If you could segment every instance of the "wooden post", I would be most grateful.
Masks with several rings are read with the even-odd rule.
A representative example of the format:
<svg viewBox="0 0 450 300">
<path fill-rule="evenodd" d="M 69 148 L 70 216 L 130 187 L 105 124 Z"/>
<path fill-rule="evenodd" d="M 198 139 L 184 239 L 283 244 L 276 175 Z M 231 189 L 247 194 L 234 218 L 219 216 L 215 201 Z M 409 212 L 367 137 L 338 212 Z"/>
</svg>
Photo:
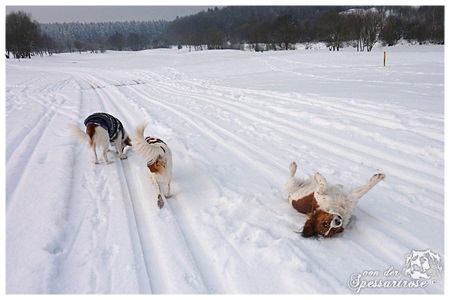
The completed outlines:
<svg viewBox="0 0 450 300">
<path fill-rule="evenodd" d="M 384 51 L 384 68 L 386 65 L 386 51 Z"/>
</svg>

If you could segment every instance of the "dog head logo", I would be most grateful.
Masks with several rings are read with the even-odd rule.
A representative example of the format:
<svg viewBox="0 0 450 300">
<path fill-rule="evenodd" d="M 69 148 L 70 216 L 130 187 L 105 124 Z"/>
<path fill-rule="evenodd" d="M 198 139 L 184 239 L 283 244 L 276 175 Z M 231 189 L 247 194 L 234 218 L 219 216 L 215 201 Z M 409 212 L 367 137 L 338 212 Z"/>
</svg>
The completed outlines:
<svg viewBox="0 0 450 300">
<path fill-rule="evenodd" d="M 411 253 L 406 255 L 406 259 L 405 264 L 403 271 L 405 275 L 409 275 L 413 279 L 423 279 L 425 280 L 433 278 L 440 278 L 442 269 L 441 258 L 439 254 L 435 253 L 430 250 L 419 251 L 413 250 Z"/>
</svg>

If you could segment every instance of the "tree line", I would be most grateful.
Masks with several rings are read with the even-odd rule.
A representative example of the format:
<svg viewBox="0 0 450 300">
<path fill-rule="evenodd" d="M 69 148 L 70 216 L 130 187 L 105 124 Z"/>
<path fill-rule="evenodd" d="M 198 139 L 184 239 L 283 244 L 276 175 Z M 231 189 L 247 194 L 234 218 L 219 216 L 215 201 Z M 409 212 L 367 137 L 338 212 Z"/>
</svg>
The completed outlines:
<svg viewBox="0 0 450 300">
<path fill-rule="evenodd" d="M 84 52 L 89 51 L 93 52 L 111 50 L 134 50 L 134 51 L 158 47 L 166 44 L 161 42 L 163 32 L 168 21 L 135 22 L 100 22 L 82 23 L 78 22 L 64 23 L 40 24 L 32 20 L 31 15 L 22 11 L 9 13 L 6 18 L 6 57 L 12 56 L 16 58 L 24 58 L 33 55 L 46 53 L 50 55 L 54 53 L 75 52 Z"/>
<path fill-rule="evenodd" d="M 337 51 L 344 46 L 354 47 L 358 51 L 371 51 L 376 42 L 381 42 L 387 45 L 394 45 L 401 39 L 444 44 L 444 6 L 419 6 L 359 7 L 341 6 L 337 7 L 323 6 L 231 6 L 229 7 L 209 9 L 198 14 L 177 18 L 172 22 L 164 21 L 133 22 L 63 23 L 40 24 L 32 20 L 31 15 L 21 11 L 9 13 L 6 17 L 6 55 L 18 58 L 30 57 L 37 54 L 48 54 L 79 51 L 131 50 L 135 51 L 154 48 L 167 47 L 174 45 L 193 47 L 199 49 L 242 49 L 246 47 L 258 51 L 295 49 L 296 43 L 325 42 L 329 49 Z"/>
<path fill-rule="evenodd" d="M 208 49 L 217 49 L 230 48 L 241 49 L 245 44 L 257 51 L 261 50 L 294 49 L 296 43 L 323 42 L 332 50 L 338 50 L 345 45 L 353 46 L 358 51 L 371 51 L 376 42 L 381 42 L 387 45 L 394 45 L 401 39 L 442 44 L 444 43 L 444 6 L 423 6 L 419 7 L 405 6 L 375 7 L 359 7 L 341 6 L 337 7 L 321 6 L 300 6 L 296 7 L 270 6 L 253 6 L 247 7 L 233 6 L 221 9 L 217 8 L 202 12 L 196 15 L 179 18 L 167 24 L 165 35 L 173 44 L 190 45 L 201 47 L 206 45 Z"/>
<path fill-rule="evenodd" d="M 82 23 L 78 22 L 72 23 L 65 23 L 41 24 L 41 30 L 51 36 L 57 43 L 57 52 L 90 51 L 96 51 L 115 50 L 119 51 L 126 50 L 136 51 L 151 48 L 160 47 L 166 45 L 162 41 L 163 31 L 167 24 L 167 21 L 154 21 L 142 22 L 133 21 L 129 22 L 100 22 Z"/>
</svg>

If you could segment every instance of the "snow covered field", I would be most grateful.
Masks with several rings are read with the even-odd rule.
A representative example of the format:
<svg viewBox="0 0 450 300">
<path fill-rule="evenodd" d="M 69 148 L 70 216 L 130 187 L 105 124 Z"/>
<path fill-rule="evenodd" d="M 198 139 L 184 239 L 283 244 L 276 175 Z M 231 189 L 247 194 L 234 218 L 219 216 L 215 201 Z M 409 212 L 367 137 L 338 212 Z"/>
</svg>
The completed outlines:
<svg viewBox="0 0 450 300">
<path fill-rule="evenodd" d="M 364 293 L 443 293 L 445 264 L 444 249 L 444 46 L 399 46 L 375 49 L 370 53 L 358 53 L 350 48 L 338 53 L 322 50 L 271 52 L 157 50 L 137 52 L 108 52 L 104 54 L 64 54 L 21 60 L 6 60 L 6 293 L 37 294 L 146 294 L 237 293 L 241 294 Z M 91 150 L 68 134 L 67 125 L 71 123 L 83 128 L 83 121 L 90 113 L 106 111 L 120 119 L 130 134 L 140 122 L 148 121 L 146 133 L 163 139 L 171 148 L 174 158 L 173 197 L 167 200 L 163 210 L 157 209 L 156 196 L 145 163 L 131 148 L 127 151 L 129 159 L 121 161 L 110 151 L 111 165 L 94 164 Z M 362 198 L 346 231 L 333 238 L 303 238 L 296 233 L 307 219 L 289 205 L 284 187 L 292 160 L 300 165 L 297 175 L 306 176 L 319 170 L 330 182 L 343 184 L 347 188 L 363 184 L 375 173 L 385 173 L 387 178 Z M 444 270 L 416 288 L 417 281 L 402 272 L 406 257 L 410 252 L 428 249 L 440 255 Z M 387 51 L 387 66 L 383 68 L 383 51 Z M 393 281 L 407 283 L 402 287 L 395 287 Z"/>
</svg>

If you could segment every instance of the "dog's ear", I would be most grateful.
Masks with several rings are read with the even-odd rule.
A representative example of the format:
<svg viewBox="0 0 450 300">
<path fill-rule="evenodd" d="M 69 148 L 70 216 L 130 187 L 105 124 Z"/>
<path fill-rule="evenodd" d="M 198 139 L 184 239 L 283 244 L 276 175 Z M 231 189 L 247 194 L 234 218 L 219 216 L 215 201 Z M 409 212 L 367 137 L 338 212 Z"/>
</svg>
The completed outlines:
<svg viewBox="0 0 450 300">
<path fill-rule="evenodd" d="M 304 228 L 303 226 L 302 236 L 305 237 L 311 237 L 315 235 L 316 234 L 314 231 L 315 223 L 315 219 L 310 217 L 305 223 Z"/>
</svg>

